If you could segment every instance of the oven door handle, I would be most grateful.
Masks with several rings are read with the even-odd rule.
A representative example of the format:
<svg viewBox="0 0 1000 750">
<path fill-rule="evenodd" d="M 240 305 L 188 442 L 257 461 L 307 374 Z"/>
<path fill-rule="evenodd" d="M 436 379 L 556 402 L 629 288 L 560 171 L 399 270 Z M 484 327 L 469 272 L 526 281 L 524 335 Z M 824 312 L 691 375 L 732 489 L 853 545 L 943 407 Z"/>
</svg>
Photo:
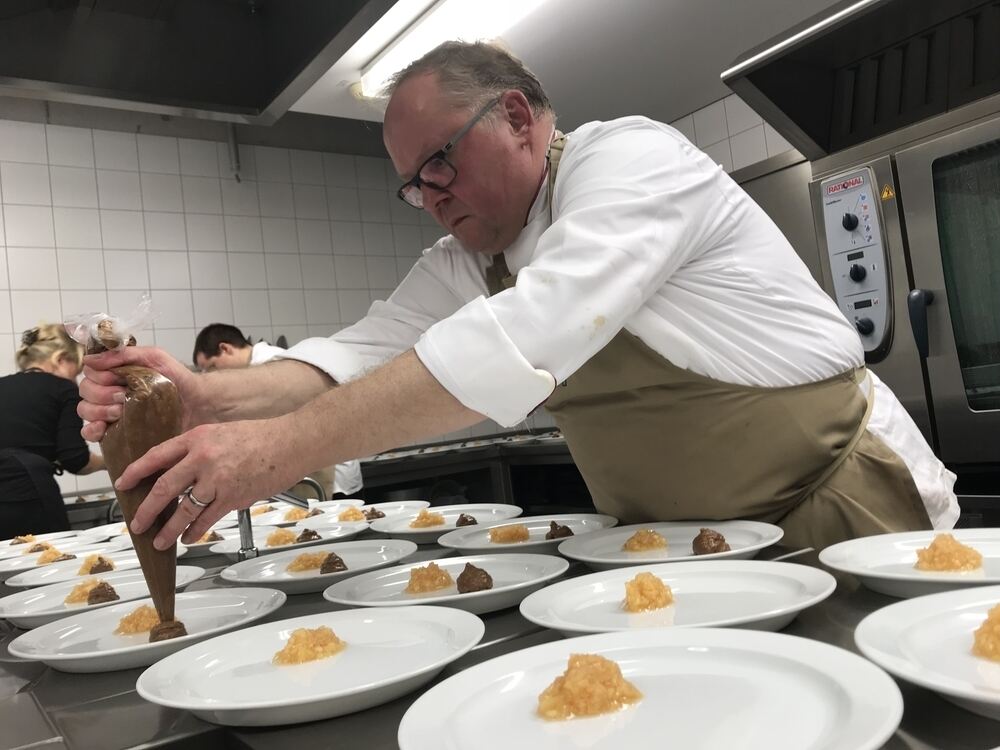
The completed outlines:
<svg viewBox="0 0 1000 750">
<path fill-rule="evenodd" d="M 914 289 L 907 295 L 907 304 L 910 321 L 913 334 L 919 354 L 925 360 L 928 356 L 929 347 L 928 340 L 927 307 L 934 302 L 934 291 L 922 289 Z"/>
</svg>

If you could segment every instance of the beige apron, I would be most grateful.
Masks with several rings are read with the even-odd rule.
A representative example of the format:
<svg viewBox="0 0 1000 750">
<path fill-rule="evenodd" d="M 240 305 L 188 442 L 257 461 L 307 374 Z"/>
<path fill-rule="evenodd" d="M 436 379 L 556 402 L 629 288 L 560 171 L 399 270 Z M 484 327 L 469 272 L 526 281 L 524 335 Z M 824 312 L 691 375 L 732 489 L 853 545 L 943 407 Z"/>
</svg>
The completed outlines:
<svg viewBox="0 0 1000 750">
<path fill-rule="evenodd" d="M 676 366 L 624 329 L 553 392 L 544 405 L 562 431 L 598 509 L 629 523 L 658 520 L 746 518 L 778 523 L 785 531 L 784 544 L 820 548 L 848 538 L 886 532 L 930 528 L 930 521 L 910 473 L 899 457 L 866 429 L 875 392 L 870 380 L 867 400 L 858 385 L 867 379 L 864 367 L 817 383 L 781 388 L 762 388 L 723 383 Z M 515 284 L 501 252 L 486 271 L 491 295 Z M 548 184 L 550 204 L 565 137 L 559 135 L 550 148 Z"/>
</svg>

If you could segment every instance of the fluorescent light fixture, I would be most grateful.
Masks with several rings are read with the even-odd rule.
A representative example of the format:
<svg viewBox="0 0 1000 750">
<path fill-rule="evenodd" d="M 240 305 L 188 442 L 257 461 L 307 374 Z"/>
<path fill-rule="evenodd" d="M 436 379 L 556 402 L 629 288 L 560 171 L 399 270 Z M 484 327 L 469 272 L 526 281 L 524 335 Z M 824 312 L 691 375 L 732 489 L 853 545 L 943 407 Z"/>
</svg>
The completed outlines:
<svg viewBox="0 0 1000 750">
<path fill-rule="evenodd" d="M 501 2 L 485 2 L 481 0 L 439 0 L 429 4 L 425 12 L 404 30 L 362 69 L 361 92 L 366 97 L 377 97 L 391 76 L 444 41 L 453 40 L 473 41 L 495 38 L 520 21 L 542 4 L 546 0 L 505 0 Z"/>
</svg>

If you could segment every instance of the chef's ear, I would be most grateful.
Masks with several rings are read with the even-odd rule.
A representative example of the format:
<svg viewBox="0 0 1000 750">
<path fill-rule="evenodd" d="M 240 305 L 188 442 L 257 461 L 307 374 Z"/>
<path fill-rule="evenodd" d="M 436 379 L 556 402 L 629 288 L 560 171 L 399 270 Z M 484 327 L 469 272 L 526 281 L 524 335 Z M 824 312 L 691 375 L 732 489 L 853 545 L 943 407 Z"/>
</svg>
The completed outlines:
<svg viewBox="0 0 1000 750">
<path fill-rule="evenodd" d="M 506 92 L 501 96 L 500 107 L 505 119 L 515 135 L 526 135 L 535 121 L 534 113 L 524 94 L 517 90 L 511 90 Z"/>
</svg>

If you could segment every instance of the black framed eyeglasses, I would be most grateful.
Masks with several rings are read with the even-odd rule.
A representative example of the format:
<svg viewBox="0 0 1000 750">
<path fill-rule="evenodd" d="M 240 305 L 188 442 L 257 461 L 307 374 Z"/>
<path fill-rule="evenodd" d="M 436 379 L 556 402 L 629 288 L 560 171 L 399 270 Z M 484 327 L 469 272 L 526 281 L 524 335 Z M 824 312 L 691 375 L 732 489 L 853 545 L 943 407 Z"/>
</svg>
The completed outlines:
<svg viewBox="0 0 1000 750">
<path fill-rule="evenodd" d="M 447 188 L 457 176 L 457 169 L 448 161 L 447 156 L 464 136 L 501 100 L 499 96 L 489 102 L 460 129 L 448 142 L 445 146 L 426 159 L 417 171 L 414 177 L 399 188 L 396 196 L 409 205 L 417 209 L 423 209 L 423 197 L 421 188 L 425 185 L 433 189 L 442 190 Z"/>
</svg>

